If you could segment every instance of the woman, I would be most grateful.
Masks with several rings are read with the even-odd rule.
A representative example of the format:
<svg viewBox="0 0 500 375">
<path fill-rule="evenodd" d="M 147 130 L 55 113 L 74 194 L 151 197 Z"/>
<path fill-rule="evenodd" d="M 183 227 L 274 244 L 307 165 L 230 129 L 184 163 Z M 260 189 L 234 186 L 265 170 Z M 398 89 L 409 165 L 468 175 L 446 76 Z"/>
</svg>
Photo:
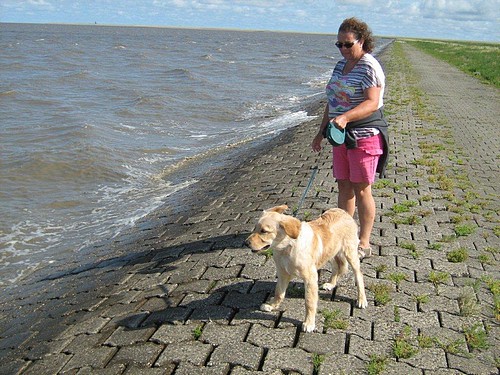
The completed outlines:
<svg viewBox="0 0 500 375">
<path fill-rule="evenodd" d="M 349 18 L 344 21 L 339 28 L 336 45 L 344 58 L 336 64 L 326 90 L 328 101 L 319 131 L 312 143 L 312 150 L 320 152 L 325 129 L 329 121 L 346 130 L 346 140 L 344 144 L 333 148 L 333 172 L 338 184 L 338 206 L 353 216 L 357 205 L 360 228 L 360 241 L 358 250 L 360 258 L 371 256 L 370 237 L 375 217 L 375 204 L 371 189 L 377 171 L 383 176 L 387 160 L 388 150 L 387 124 L 383 116 L 382 111 L 385 82 L 385 75 L 379 63 L 370 53 L 374 46 L 373 36 L 367 24 L 355 18 Z"/>
</svg>

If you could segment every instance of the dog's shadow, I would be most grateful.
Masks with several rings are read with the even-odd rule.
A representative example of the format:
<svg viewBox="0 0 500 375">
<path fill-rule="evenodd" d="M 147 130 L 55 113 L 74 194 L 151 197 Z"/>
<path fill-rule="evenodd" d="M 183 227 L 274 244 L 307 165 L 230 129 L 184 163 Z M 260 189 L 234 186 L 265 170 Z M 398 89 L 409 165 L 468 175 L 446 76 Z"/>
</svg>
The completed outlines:
<svg viewBox="0 0 500 375">
<path fill-rule="evenodd" d="M 248 234 L 225 236 L 189 243 L 182 246 L 185 250 L 180 252 L 178 246 L 164 248 L 160 250 L 164 255 L 163 259 L 153 267 L 148 266 L 139 271 L 144 274 L 157 274 L 162 269 L 165 274 L 170 274 L 171 278 L 164 284 L 153 286 L 148 290 L 144 290 L 145 301 L 136 312 L 123 316 L 116 324 L 128 330 L 137 330 L 165 325 L 181 325 L 194 322 L 201 324 L 208 322 L 214 322 L 226 325 L 235 325 L 249 323 L 256 323 L 269 327 L 301 326 L 305 311 L 304 288 L 302 281 L 294 280 L 289 285 L 284 303 L 279 310 L 270 312 L 259 311 L 261 304 L 269 300 L 274 293 L 276 272 L 273 260 L 262 255 L 252 254 L 250 249 L 245 247 L 244 241 Z M 211 277 L 204 278 L 208 271 L 198 277 L 195 267 L 191 269 L 192 275 L 182 274 L 182 267 L 193 258 L 202 264 L 208 260 L 212 264 L 216 264 L 221 248 L 225 252 L 234 252 L 234 258 L 226 264 L 227 267 L 211 267 Z M 236 277 L 223 277 L 224 273 L 229 269 L 240 266 L 244 269 L 247 265 L 258 274 L 263 274 L 258 269 L 262 267 L 267 275 L 263 278 L 243 276 L 241 271 Z M 320 300 L 333 300 L 354 303 L 349 297 L 335 296 L 336 288 L 332 291 L 320 291 Z M 328 270 L 321 270 L 321 278 L 326 279 L 330 274 Z M 207 242 L 212 242 L 214 246 L 206 246 Z M 219 276 L 213 276 L 215 272 L 220 272 Z M 176 279 L 184 282 L 175 283 Z M 239 259 L 239 265 L 235 258 Z"/>
<path fill-rule="evenodd" d="M 222 324 L 242 324 L 246 322 L 257 322 L 267 326 L 274 326 L 278 324 L 300 325 L 301 320 L 282 316 L 282 311 L 264 312 L 260 311 L 260 305 L 268 300 L 274 292 L 276 272 L 273 260 L 263 255 L 253 254 L 249 248 L 244 245 L 249 233 L 241 234 L 220 236 L 158 249 L 153 262 L 146 262 L 145 267 L 136 271 L 144 276 L 145 282 L 149 279 L 152 284 L 148 287 L 142 286 L 140 307 L 133 313 L 122 316 L 116 324 L 127 329 L 143 329 L 149 327 L 156 327 L 166 324 L 185 324 L 189 322 L 218 322 Z M 303 294 L 287 293 L 287 298 L 300 298 L 303 312 Z M 137 268 L 142 260 L 138 259 L 130 264 Z M 160 280 L 165 280 L 165 283 L 154 285 Z M 290 283 L 292 289 L 295 283 Z"/>
</svg>

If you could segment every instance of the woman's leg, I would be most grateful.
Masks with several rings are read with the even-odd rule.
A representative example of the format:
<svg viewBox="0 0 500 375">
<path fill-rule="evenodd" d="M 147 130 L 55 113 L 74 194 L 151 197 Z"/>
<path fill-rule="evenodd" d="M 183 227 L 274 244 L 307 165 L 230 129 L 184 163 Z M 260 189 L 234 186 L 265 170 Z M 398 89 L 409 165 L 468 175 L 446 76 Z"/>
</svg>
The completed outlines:
<svg viewBox="0 0 500 375">
<path fill-rule="evenodd" d="M 374 224 L 376 209 L 375 202 L 371 190 L 371 184 L 367 183 L 352 183 L 353 187 L 358 209 L 358 214 L 360 225 L 360 242 L 359 247 L 362 249 L 366 249 L 370 248 L 370 237 Z"/>
<path fill-rule="evenodd" d="M 337 180 L 338 187 L 339 191 L 338 196 L 338 207 L 344 210 L 352 216 L 354 216 L 355 209 L 356 205 L 356 200 L 353 185 L 349 180 Z"/>
</svg>

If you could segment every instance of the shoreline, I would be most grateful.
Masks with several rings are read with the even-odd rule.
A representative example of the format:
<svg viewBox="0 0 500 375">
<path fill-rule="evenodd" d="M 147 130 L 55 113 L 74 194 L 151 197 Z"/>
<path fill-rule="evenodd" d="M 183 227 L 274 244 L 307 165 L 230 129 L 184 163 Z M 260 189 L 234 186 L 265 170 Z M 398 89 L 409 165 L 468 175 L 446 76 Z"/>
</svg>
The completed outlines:
<svg viewBox="0 0 500 375">
<path fill-rule="evenodd" d="M 162 205 L 140 219 L 132 226 L 114 237 L 101 240 L 76 252 L 72 256 L 68 255 L 63 261 L 59 260 L 29 269 L 14 283 L 5 285 L 2 289 L 11 295 L 14 290 L 23 291 L 21 287 L 82 272 L 95 268 L 99 268 L 101 264 L 111 264 L 127 255 L 129 247 L 134 247 L 134 243 L 143 241 L 145 237 L 158 236 L 164 232 L 163 226 L 181 223 L 196 212 L 196 208 L 205 204 L 211 199 L 224 193 L 211 190 L 207 191 L 207 186 L 213 186 L 226 178 L 226 174 L 230 175 L 232 179 L 237 178 L 237 170 L 248 160 L 272 147 L 275 142 L 288 142 L 287 133 L 295 132 L 298 127 L 305 126 L 318 121 L 317 117 L 322 115 L 322 111 L 325 101 L 320 98 L 309 103 L 303 110 L 314 118 L 275 134 L 244 140 L 235 144 L 230 144 L 184 159 L 163 173 L 162 178 L 177 184 L 190 179 L 198 182 L 178 191 L 169 196 Z M 126 244 L 127 250 L 120 250 L 116 244 Z M 226 173 L 221 173 L 220 169 L 224 169 Z"/>
</svg>

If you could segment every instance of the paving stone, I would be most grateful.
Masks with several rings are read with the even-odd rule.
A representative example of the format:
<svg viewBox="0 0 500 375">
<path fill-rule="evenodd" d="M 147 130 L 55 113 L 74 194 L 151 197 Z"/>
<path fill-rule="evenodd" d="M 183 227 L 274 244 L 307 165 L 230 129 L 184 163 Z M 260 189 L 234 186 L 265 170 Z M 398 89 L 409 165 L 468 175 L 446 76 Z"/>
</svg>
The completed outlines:
<svg viewBox="0 0 500 375">
<path fill-rule="evenodd" d="M 281 375 L 283 374 L 280 369 L 269 370 L 267 371 L 262 371 L 250 370 L 240 366 L 236 366 L 231 372 L 231 375 Z"/>
<path fill-rule="evenodd" d="M 81 334 L 93 334 L 97 333 L 111 320 L 107 318 L 97 317 L 93 317 L 78 325 L 73 325 L 63 332 L 60 336 L 60 338 L 70 337 L 75 336 Z"/>
<path fill-rule="evenodd" d="M 420 311 L 424 313 L 434 311 L 441 311 L 456 315 L 460 314 L 459 304 L 457 299 L 451 299 L 447 297 L 434 295 L 430 294 L 428 298 L 428 302 L 420 304 Z"/>
<path fill-rule="evenodd" d="M 179 325 L 165 324 L 160 326 L 153 335 L 150 339 L 152 342 L 164 344 L 179 343 L 181 342 L 192 341 L 195 339 L 195 330 L 201 326 L 198 324 L 189 322 L 189 323 L 183 325 Z"/>
<path fill-rule="evenodd" d="M 155 331 L 154 328 L 128 329 L 124 327 L 118 327 L 105 342 L 104 345 L 121 347 L 122 346 L 128 346 L 132 345 L 136 343 L 143 343 L 149 340 Z"/>
<path fill-rule="evenodd" d="M 59 353 L 60 354 L 49 355 L 45 357 L 40 360 L 35 361 L 30 365 L 27 368 L 22 374 L 35 375 L 46 375 L 59 373 L 63 369 L 66 364 L 71 358 L 71 356 Z M 8 374 L 7 372 L 4 374 Z"/>
<path fill-rule="evenodd" d="M 274 262 L 270 259 L 263 264 L 249 264 L 244 267 L 241 273 L 241 277 L 249 279 L 264 280 L 268 279 L 269 280 L 275 280 L 276 276 L 276 270 Z"/>
<path fill-rule="evenodd" d="M 408 375 L 419 375 L 423 374 L 423 370 L 421 369 L 416 368 L 403 362 L 396 362 L 392 360 L 389 360 L 385 369 L 382 374 L 395 375 L 399 375 L 403 374 Z"/>
<path fill-rule="evenodd" d="M 26 359 L 33 360 L 37 360 L 41 359 L 45 356 L 48 355 L 61 353 L 70 343 L 74 338 L 67 338 L 62 340 L 40 341 L 37 345 L 33 345 L 26 354 Z M 0 375 L 2 372 L 0 368 Z"/>
<path fill-rule="evenodd" d="M 283 311 L 281 316 L 279 320 L 278 328 L 296 327 L 301 328 L 303 321 L 305 317 L 305 302 L 303 298 L 286 298 L 280 307 Z M 315 322 L 318 323 L 318 317 Z"/>
<path fill-rule="evenodd" d="M 393 340 L 387 341 L 377 341 L 365 340 L 358 336 L 352 335 L 349 342 L 348 354 L 355 355 L 365 361 L 369 361 L 369 360 L 372 355 L 376 355 L 380 357 L 392 357 L 392 350 Z"/>
<path fill-rule="evenodd" d="M 215 346 L 220 345 L 226 342 L 243 342 L 247 335 L 250 328 L 250 324 L 245 324 L 234 326 L 224 325 L 218 324 L 214 322 L 208 322 L 203 328 L 202 334 L 200 338 L 201 342 L 209 343 Z"/>
<path fill-rule="evenodd" d="M 172 363 L 168 363 L 160 368 L 147 368 L 139 366 L 132 365 L 127 367 L 126 372 L 125 370 L 124 375 L 170 375 L 176 373 L 176 365 Z"/>
<path fill-rule="evenodd" d="M 69 362 L 64 366 L 63 371 L 68 371 L 73 369 L 77 369 L 89 366 L 93 368 L 104 368 L 114 355 L 117 350 L 116 348 L 106 347 L 101 346 L 96 348 L 89 348 L 85 350 L 76 352 Z"/>
<path fill-rule="evenodd" d="M 209 366 L 220 365 L 226 363 L 233 365 L 239 365 L 251 369 L 257 370 L 259 366 L 264 350 L 263 348 L 244 342 L 230 342 L 228 343 L 224 343 L 216 347 L 210 359 Z"/>
<path fill-rule="evenodd" d="M 274 348 L 272 349 L 287 347 L 293 347 L 295 339 L 297 332 L 297 328 L 291 327 L 280 329 L 281 328 L 276 328 L 265 327 L 259 324 L 253 324 L 246 340 L 250 343 L 263 348 L 267 349 Z"/>
<path fill-rule="evenodd" d="M 233 278 L 235 279 L 218 280 L 215 287 L 215 291 L 223 293 L 225 292 L 229 292 L 248 293 L 250 290 L 252 293 L 257 292 L 252 289 L 255 285 L 254 281 L 242 278 Z"/>
<path fill-rule="evenodd" d="M 265 302 L 266 298 L 266 293 L 258 292 L 260 293 L 244 294 L 230 291 L 226 296 L 222 303 L 223 305 L 231 308 L 238 309 L 258 308 L 261 304 Z"/>
<path fill-rule="evenodd" d="M 136 343 L 135 345 L 127 346 L 120 347 L 118 351 L 112 359 L 110 363 L 111 365 L 116 364 L 131 364 L 138 365 L 144 367 L 151 367 L 155 362 L 159 355 L 163 350 L 164 346 L 149 342 L 150 343 Z"/>
<path fill-rule="evenodd" d="M 124 311 L 123 305 L 119 305 L 119 310 L 121 310 L 123 315 L 119 315 L 114 317 L 108 324 L 105 328 L 113 327 L 117 328 L 118 327 L 132 328 L 136 328 L 140 326 L 143 321 L 149 316 L 149 312 L 141 312 L 139 313 L 135 312 L 123 314 L 123 309 Z"/>
<path fill-rule="evenodd" d="M 420 312 L 408 311 L 404 309 L 400 309 L 399 313 L 401 322 L 413 327 L 420 328 L 436 327 L 436 328 L 440 327 L 440 323 L 439 319 L 438 314 L 434 312 L 430 312 L 424 313 Z"/>
<path fill-rule="evenodd" d="M 448 354 L 448 367 L 461 371 L 467 374 L 473 375 L 494 374 L 498 374 L 498 369 L 495 363 L 495 359 L 490 357 L 476 353 L 477 354 L 471 355 L 461 356 L 452 354 Z M 497 356 L 496 360 L 498 360 Z"/>
<path fill-rule="evenodd" d="M 67 354 L 77 354 L 80 352 L 100 347 L 108 337 L 108 334 L 100 334 L 88 335 L 84 334 L 74 337 L 69 344 L 65 347 L 63 352 Z"/>
<path fill-rule="evenodd" d="M 440 313 L 441 319 L 441 323 L 442 327 L 447 328 L 454 330 L 458 332 L 463 331 L 463 327 L 472 326 L 477 322 L 477 317 L 470 317 L 453 315 L 446 312 Z"/>
<path fill-rule="evenodd" d="M 182 362 L 175 371 L 175 375 L 221 375 L 230 374 L 230 365 L 228 363 L 211 366 L 204 366 L 202 367 L 193 365 L 187 362 Z"/>
<path fill-rule="evenodd" d="M 213 285 L 212 281 L 208 280 L 196 280 L 178 285 L 176 289 L 174 290 L 172 294 L 179 294 L 194 293 L 192 292 L 199 293 L 207 293 L 211 289 Z"/>
<path fill-rule="evenodd" d="M 342 332 L 334 331 L 328 334 L 312 333 L 300 333 L 298 342 L 297 347 L 302 349 L 310 353 L 321 354 L 327 354 L 331 353 L 344 354 L 346 347 L 346 334 Z"/>
<path fill-rule="evenodd" d="M 266 327 L 274 327 L 279 319 L 280 312 L 276 311 L 270 312 L 263 312 L 256 309 L 242 309 L 233 317 L 232 324 L 237 325 L 251 323 L 257 323 L 262 325 Z"/>
<path fill-rule="evenodd" d="M 148 298 L 145 303 L 141 306 L 141 310 L 144 311 L 156 311 L 166 309 L 171 306 L 171 303 L 168 298 L 163 298 L 151 297 L 153 298 Z"/>
<path fill-rule="evenodd" d="M 444 369 L 440 369 L 427 371 L 424 370 L 424 374 L 427 375 L 462 375 L 466 374 L 462 372 L 457 370 L 447 369 L 448 368 Z"/>
<path fill-rule="evenodd" d="M 385 322 L 377 322 L 373 327 L 373 341 L 392 341 L 395 337 L 401 333 L 406 325 L 401 322 L 390 321 Z"/>
<path fill-rule="evenodd" d="M 401 359 L 401 362 L 407 363 L 414 368 L 417 368 L 425 370 L 435 370 L 447 367 L 447 361 L 445 352 L 441 349 L 435 348 L 430 348 L 428 349 L 419 349 L 418 353 L 414 356 L 408 359 Z"/>
<path fill-rule="evenodd" d="M 464 263 L 452 263 L 447 261 L 443 261 L 435 260 L 434 263 L 434 269 L 437 271 L 441 272 L 445 272 L 453 276 L 459 276 L 463 277 L 469 275 L 469 271 L 467 265 Z"/>
<path fill-rule="evenodd" d="M 204 344 L 198 341 L 191 341 L 189 342 L 173 343 L 168 345 L 157 360 L 154 366 L 162 367 L 172 363 L 187 362 L 197 366 L 201 366 L 204 365 L 214 349 L 211 344 Z"/>
<path fill-rule="evenodd" d="M 265 358 L 263 369 L 265 371 L 273 371 L 277 369 L 288 372 L 294 372 L 304 374 L 312 374 L 313 367 L 312 354 L 308 353 L 303 350 L 296 348 L 281 348 L 277 349 L 270 349 Z"/>
<path fill-rule="evenodd" d="M 142 327 L 158 326 L 162 324 L 179 324 L 186 321 L 187 317 L 192 313 L 192 309 L 181 307 L 174 307 L 172 308 L 168 308 L 164 310 L 154 312 L 149 315 L 141 325 Z"/>
<path fill-rule="evenodd" d="M 216 267 L 209 267 L 206 271 L 202 276 L 204 279 L 213 280 L 220 280 L 236 278 L 240 273 L 242 269 L 242 265 L 236 265 L 231 267 L 226 268 Z"/>
<path fill-rule="evenodd" d="M 111 365 L 106 366 L 106 368 L 102 369 L 97 369 L 90 367 L 84 367 L 78 370 L 77 374 L 80 375 L 120 375 L 124 373 L 127 367 L 123 364 L 115 364 Z"/>
<path fill-rule="evenodd" d="M 341 355 L 326 355 L 323 360 L 323 361 L 319 367 L 318 375 L 357 374 L 364 374 L 366 371 L 366 363 L 362 360 L 358 358 L 354 355 L 346 354 Z"/>
<path fill-rule="evenodd" d="M 208 306 L 195 309 L 190 316 L 190 320 L 194 321 L 207 322 L 213 321 L 222 324 L 228 324 L 232 318 L 235 314 L 235 310 L 231 308 L 227 307 L 219 306 Z"/>
</svg>

